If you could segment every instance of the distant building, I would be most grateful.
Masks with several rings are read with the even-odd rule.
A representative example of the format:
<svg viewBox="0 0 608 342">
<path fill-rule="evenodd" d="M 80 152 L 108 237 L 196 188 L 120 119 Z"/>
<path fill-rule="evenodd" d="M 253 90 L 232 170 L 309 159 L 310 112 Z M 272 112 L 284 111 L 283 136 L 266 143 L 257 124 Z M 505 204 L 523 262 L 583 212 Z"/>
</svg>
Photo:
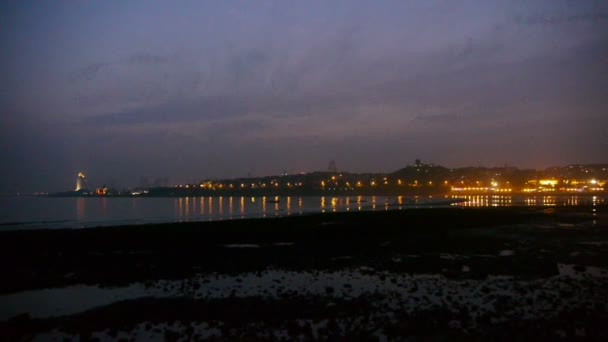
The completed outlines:
<svg viewBox="0 0 608 342">
<path fill-rule="evenodd" d="M 421 161 L 420 159 L 416 159 L 415 162 L 415 166 L 421 166 L 422 164 L 421 165 Z"/>
<path fill-rule="evenodd" d="M 79 172 L 77 176 L 76 188 L 75 191 L 79 191 L 83 189 L 86 189 L 86 179 L 85 175 L 81 172 Z"/>
<path fill-rule="evenodd" d="M 96 195 L 99 196 L 104 196 L 108 195 L 108 189 L 105 185 L 101 188 L 97 188 L 96 191 Z"/>
</svg>

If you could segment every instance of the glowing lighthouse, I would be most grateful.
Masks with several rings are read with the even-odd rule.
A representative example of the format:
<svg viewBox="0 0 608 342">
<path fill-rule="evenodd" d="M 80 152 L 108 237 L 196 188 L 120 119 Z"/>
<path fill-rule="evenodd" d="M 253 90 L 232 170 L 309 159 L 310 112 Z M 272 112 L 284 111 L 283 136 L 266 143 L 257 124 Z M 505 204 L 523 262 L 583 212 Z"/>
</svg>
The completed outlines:
<svg viewBox="0 0 608 342">
<path fill-rule="evenodd" d="M 77 178 L 76 187 L 75 191 L 78 191 L 85 188 L 86 184 L 86 179 L 85 175 L 81 172 L 79 172 Z"/>
</svg>

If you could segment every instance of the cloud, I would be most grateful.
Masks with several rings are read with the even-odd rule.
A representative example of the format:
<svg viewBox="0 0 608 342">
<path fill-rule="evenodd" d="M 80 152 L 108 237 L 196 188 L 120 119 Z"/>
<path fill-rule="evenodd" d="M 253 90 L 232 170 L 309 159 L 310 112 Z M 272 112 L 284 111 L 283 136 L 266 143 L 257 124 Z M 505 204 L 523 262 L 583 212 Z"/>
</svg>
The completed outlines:
<svg viewBox="0 0 608 342">
<path fill-rule="evenodd" d="M 176 56 L 166 56 L 140 52 L 132 55 L 126 58 L 124 62 L 131 65 L 153 65 L 167 63 L 176 61 Z"/>
<path fill-rule="evenodd" d="M 424 122 L 437 123 L 446 123 L 451 124 L 462 120 L 462 117 L 460 115 L 450 114 L 434 114 L 436 115 L 430 114 L 432 115 L 418 115 L 413 119 Z"/>
<path fill-rule="evenodd" d="M 98 125 L 134 125 L 146 123 L 170 123 L 187 122 L 221 118 L 225 119 L 236 116 L 244 115 L 247 111 L 248 107 L 246 101 L 241 101 L 226 97 L 210 97 L 190 102 L 178 102 L 166 103 L 150 108 L 142 108 L 107 114 L 92 116 L 84 118 L 83 123 Z"/>
<path fill-rule="evenodd" d="M 99 62 L 97 63 L 93 63 L 73 72 L 72 71 L 71 80 L 75 82 L 84 80 L 89 81 L 93 79 L 97 74 L 110 67 L 113 63 L 105 62 Z"/>
<path fill-rule="evenodd" d="M 384 64 L 367 63 L 363 61 L 344 66 L 352 79 L 335 78 L 331 73 L 319 73 L 324 56 L 331 60 L 332 51 L 325 53 L 317 52 L 319 58 L 307 61 L 308 66 L 303 73 L 300 65 L 282 69 L 283 75 L 273 72 L 275 60 L 260 52 L 248 50 L 235 54 L 225 65 L 237 65 L 235 73 L 242 77 L 239 91 L 230 88 L 230 82 L 219 85 L 214 95 L 198 95 L 194 91 L 185 96 L 166 96 L 163 101 L 83 118 L 83 124 L 111 126 L 191 122 L 207 122 L 254 116 L 265 122 L 301 119 L 332 123 L 328 126 L 314 125 L 306 126 L 330 136 L 332 128 L 336 133 L 371 129 L 369 115 L 375 115 L 378 128 L 389 130 L 393 126 L 412 120 L 419 123 L 440 124 L 469 123 L 475 125 L 501 124 L 506 120 L 517 120 L 536 115 L 553 116 L 557 111 L 531 113 L 536 103 L 544 103 L 549 107 L 557 101 L 563 101 L 583 91 L 572 86 L 577 84 L 581 86 L 589 82 L 587 78 L 602 72 L 594 58 L 603 49 L 599 45 L 588 45 L 583 49 L 556 56 L 541 56 L 520 60 L 495 60 L 491 57 L 501 53 L 502 49 L 494 51 L 482 43 L 474 44 L 467 42 L 467 56 L 455 53 L 451 61 L 431 56 L 424 61 Z M 279 88 L 292 77 L 298 80 L 299 86 L 290 92 L 277 91 L 263 82 L 266 77 L 275 78 Z M 144 86 L 120 92 L 120 94 L 143 94 Z M 418 73 L 404 75 L 395 71 L 415 68 Z M 197 82 L 205 83 L 213 80 L 209 75 L 201 75 Z M 578 61 L 587 59 L 591 62 L 581 66 Z M 439 57 L 451 50 L 437 51 Z M 151 96 L 151 101 L 161 97 Z M 263 129 L 256 126 L 253 131 Z"/>
<path fill-rule="evenodd" d="M 177 56 L 161 55 L 157 55 L 143 52 L 139 52 L 122 59 L 114 61 L 100 62 L 92 63 L 72 72 L 70 78 L 73 82 L 92 81 L 100 74 L 108 72 L 111 67 L 127 66 L 132 67 L 163 64 L 173 62 L 177 60 Z"/>
<path fill-rule="evenodd" d="M 548 26 L 553 25 L 558 25 L 581 22 L 589 22 L 593 23 L 608 20 L 608 13 L 586 13 L 588 14 L 570 15 L 556 15 L 548 14 L 526 15 L 519 15 L 514 18 L 516 23 L 526 25 L 544 25 Z"/>
</svg>

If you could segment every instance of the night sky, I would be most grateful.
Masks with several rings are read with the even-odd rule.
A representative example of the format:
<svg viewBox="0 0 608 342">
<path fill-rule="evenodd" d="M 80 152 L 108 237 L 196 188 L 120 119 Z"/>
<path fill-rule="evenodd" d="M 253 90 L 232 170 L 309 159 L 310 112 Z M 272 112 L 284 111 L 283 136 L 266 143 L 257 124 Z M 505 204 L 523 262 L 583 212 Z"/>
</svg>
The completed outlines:
<svg viewBox="0 0 608 342">
<path fill-rule="evenodd" d="M 355 172 L 389 172 L 413 163 L 415 158 L 449 167 L 510 165 L 536 168 L 573 163 L 608 162 L 608 1 L 521 1 L 241 1 L 2 1 L 0 8 L 0 192 L 72 190 L 78 171 L 86 173 L 91 184 L 137 185 L 141 177 L 169 177 L 172 184 L 205 178 L 259 176 L 327 169 L 330 160 L 335 160 L 338 169 Z"/>
</svg>

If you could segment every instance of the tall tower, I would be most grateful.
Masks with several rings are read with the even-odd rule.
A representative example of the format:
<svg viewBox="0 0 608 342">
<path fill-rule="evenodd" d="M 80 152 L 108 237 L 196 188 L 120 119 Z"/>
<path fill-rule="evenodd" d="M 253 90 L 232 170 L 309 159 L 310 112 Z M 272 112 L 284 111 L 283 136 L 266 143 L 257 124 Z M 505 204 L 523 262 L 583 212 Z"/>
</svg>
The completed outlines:
<svg viewBox="0 0 608 342">
<path fill-rule="evenodd" d="M 337 168 L 334 160 L 331 160 L 328 167 L 328 172 L 335 173 L 337 173 Z"/>
<path fill-rule="evenodd" d="M 86 188 L 86 179 L 85 175 L 81 172 L 79 172 L 77 178 L 75 191 L 78 191 Z"/>
</svg>

